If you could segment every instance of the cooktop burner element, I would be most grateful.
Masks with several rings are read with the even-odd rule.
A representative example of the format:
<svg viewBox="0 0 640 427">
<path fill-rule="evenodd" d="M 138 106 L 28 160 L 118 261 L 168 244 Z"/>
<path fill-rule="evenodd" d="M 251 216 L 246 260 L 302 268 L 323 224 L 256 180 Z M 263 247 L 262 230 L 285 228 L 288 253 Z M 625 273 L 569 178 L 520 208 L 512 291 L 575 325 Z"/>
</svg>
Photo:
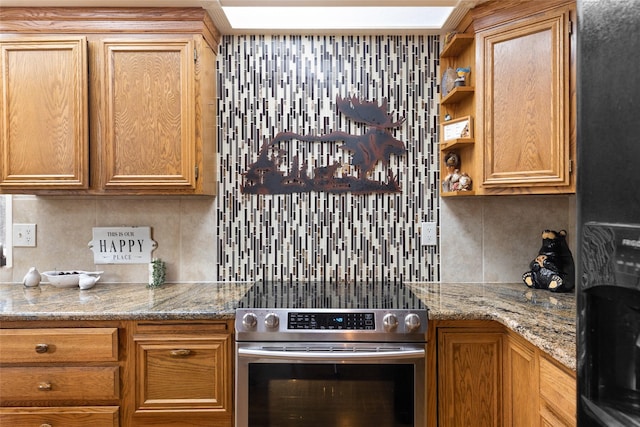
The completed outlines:
<svg viewBox="0 0 640 427">
<path fill-rule="evenodd" d="M 236 312 L 236 341 L 362 341 L 405 342 L 426 341 L 427 321 L 427 308 L 411 290 L 400 282 L 257 282 L 247 293 L 241 301 Z"/>
</svg>

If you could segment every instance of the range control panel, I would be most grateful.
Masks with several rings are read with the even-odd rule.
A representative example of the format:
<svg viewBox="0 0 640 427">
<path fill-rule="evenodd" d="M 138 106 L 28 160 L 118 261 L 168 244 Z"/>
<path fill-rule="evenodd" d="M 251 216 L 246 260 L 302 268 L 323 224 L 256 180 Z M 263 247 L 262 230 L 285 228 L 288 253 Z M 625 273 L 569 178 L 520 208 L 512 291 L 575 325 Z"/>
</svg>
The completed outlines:
<svg viewBox="0 0 640 427">
<path fill-rule="evenodd" d="M 260 309 L 243 308 L 236 310 L 235 328 L 237 341 L 337 341 L 426 342 L 428 315 L 427 310 L 386 310 L 356 309 L 352 310 L 286 309 Z"/>
<path fill-rule="evenodd" d="M 288 321 L 287 328 L 293 330 L 375 330 L 375 316 L 373 312 L 342 313 L 340 312 L 330 313 L 314 312 L 290 312 L 288 315 Z"/>
</svg>

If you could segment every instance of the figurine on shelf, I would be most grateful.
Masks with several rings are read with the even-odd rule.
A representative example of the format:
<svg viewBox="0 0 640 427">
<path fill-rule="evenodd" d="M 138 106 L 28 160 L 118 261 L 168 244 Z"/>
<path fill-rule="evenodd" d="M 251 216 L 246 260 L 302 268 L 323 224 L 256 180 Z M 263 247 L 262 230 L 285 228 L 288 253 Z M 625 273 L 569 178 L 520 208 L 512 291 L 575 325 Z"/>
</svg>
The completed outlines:
<svg viewBox="0 0 640 427">
<path fill-rule="evenodd" d="M 458 154 L 454 152 L 448 152 L 445 156 L 444 160 L 446 165 L 447 173 L 446 177 L 442 181 L 442 191 L 445 192 L 454 191 L 452 186 L 456 185 L 460 177 L 459 167 L 460 165 L 460 160 Z"/>
<path fill-rule="evenodd" d="M 472 181 L 468 174 L 466 173 L 461 173 L 457 179 L 457 182 L 454 183 L 452 187 L 452 191 L 470 191 L 472 186 Z"/>
<path fill-rule="evenodd" d="M 456 69 L 456 72 L 458 77 L 454 80 L 454 86 L 456 87 L 465 86 L 466 84 L 466 80 L 471 70 L 470 67 L 460 67 Z"/>
<path fill-rule="evenodd" d="M 444 160 L 446 166 L 447 174 L 442 181 L 442 192 L 466 191 L 470 191 L 472 187 L 472 181 L 470 177 L 467 173 L 460 173 L 460 159 L 457 153 L 453 151 L 446 153 Z"/>
</svg>

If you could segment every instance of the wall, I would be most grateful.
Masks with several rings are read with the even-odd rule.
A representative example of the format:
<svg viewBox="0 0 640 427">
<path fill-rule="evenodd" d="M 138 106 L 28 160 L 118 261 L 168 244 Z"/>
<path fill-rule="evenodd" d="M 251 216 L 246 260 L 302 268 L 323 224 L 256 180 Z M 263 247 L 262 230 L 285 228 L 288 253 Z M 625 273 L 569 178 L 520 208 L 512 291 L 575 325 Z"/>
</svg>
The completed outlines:
<svg viewBox="0 0 640 427">
<path fill-rule="evenodd" d="M 42 271 L 57 269 L 103 269 L 106 282 L 146 282 L 148 275 L 147 265 L 93 265 L 93 255 L 86 245 L 92 239 L 92 226 L 151 226 L 158 245 L 154 255 L 168 261 L 168 281 L 202 281 L 264 279 L 369 279 L 385 277 L 416 281 L 446 280 L 467 281 L 517 281 L 539 247 L 542 228 L 571 228 L 575 210 L 569 196 L 539 196 L 446 200 L 440 207 L 437 138 L 437 64 L 438 38 L 424 36 L 360 37 L 224 37 L 218 55 L 219 85 L 219 195 L 214 199 L 146 198 L 50 198 L 16 195 L 13 206 L 14 222 L 38 224 L 37 248 L 14 248 L 14 269 L 0 269 L 0 281 L 19 281 L 32 264 Z M 404 158 L 391 158 L 389 169 L 399 177 L 403 193 L 365 196 L 316 193 L 294 195 L 254 196 L 240 193 L 241 175 L 256 158 L 261 145 L 281 130 L 306 134 L 324 134 L 336 129 L 358 135 L 365 129 L 337 113 L 334 102 L 337 96 L 355 95 L 364 100 L 389 99 L 389 112 L 406 119 L 406 123 L 392 133 L 408 147 Z M 291 153 L 302 152 L 312 166 L 346 159 L 336 144 L 325 144 L 292 142 L 284 147 Z M 442 249 L 418 245 L 420 221 L 439 221 Z M 378 167 L 374 176 L 382 181 L 386 176 L 386 168 Z"/>
<path fill-rule="evenodd" d="M 541 234 L 544 229 L 560 230 L 566 229 L 568 245 L 576 258 L 576 203 L 574 195 L 528 196 L 489 196 L 470 198 L 453 198 L 441 199 L 441 280 L 459 282 L 520 282 L 522 274 L 529 269 L 529 264 L 535 257 L 542 243 Z"/>
</svg>

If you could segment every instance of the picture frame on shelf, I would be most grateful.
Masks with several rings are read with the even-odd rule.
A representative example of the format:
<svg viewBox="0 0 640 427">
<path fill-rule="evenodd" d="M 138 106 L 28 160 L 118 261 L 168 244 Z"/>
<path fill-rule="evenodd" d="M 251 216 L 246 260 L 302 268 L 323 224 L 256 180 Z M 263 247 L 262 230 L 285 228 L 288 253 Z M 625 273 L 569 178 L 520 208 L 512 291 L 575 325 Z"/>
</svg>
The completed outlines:
<svg viewBox="0 0 640 427">
<path fill-rule="evenodd" d="M 473 120 L 471 116 L 466 116 L 464 117 L 450 120 L 442 123 L 442 142 L 451 141 L 464 138 L 473 138 Z"/>
</svg>

